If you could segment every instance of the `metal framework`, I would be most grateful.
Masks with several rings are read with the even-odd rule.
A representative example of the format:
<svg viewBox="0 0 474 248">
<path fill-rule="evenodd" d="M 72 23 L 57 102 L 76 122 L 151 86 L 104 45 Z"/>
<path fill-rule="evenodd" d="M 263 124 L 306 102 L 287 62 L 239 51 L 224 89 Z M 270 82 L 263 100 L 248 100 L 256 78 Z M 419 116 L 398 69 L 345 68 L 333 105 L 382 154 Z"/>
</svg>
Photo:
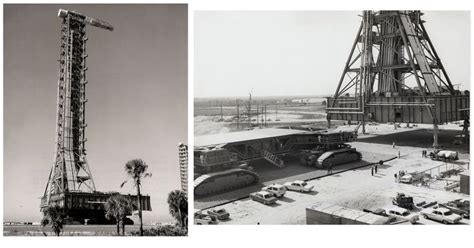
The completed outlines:
<svg viewBox="0 0 474 248">
<path fill-rule="evenodd" d="M 362 128 L 365 133 L 365 121 L 388 122 L 398 122 L 429 123 L 434 125 L 436 131 L 439 124 L 468 118 L 469 96 L 455 89 L 431 41 L 421 18 L 423 14 L 419 11 L 363 11 L 362 21 L 334 95 L 327 102 L 327 116 L 329 126 L 331 120 L 354 120 L 363 122 Z"/>
<path fill-rule="evenodd" d="M 86 62 L 87 55 L 86 50 L 86 24 L 98 27 L 112 31 L 113 27 L 105 22 L 86 16 L 76 12 L 65 10 L 59 10 L 58 16 L 62 18 L 61 29 L 61 44 L 59 62 L 59 75 L 57 97 L 56 131 L 54 161 L 44 193 L 44 205 L 51 205 L 51 196 L 67 192 L 95 192 L 96 190 L 93 178 L 86 157 L 86 136 L 85 129 L 87 125 L 85 116 L 86 98 L 86 86 L 88 82 L 86 79 L 86 73 L 87 69 Z"/>
<path fill-rule="evenodd" d="M 179 143 L 178 148 L 178 152 L 180 168 L 181 188 L 183 191 L 187 193 L 188 183 L 188 146 L 182 143 Z"/>
<path fill-rule="evenodd" d="M 226 143 L 203 144 L 195 146 L 194 153 L 194 158 L 195 172 L 202 173 L 208 173 L 232 168 L 245 162 L 264 159 L 274 165 L 281 168 L 285 166 L 283 160 L 279 157 L 289 154 L 294 154 L 303 150 L 327 150 L 336 149 L 346 143 L 355 141 L 358 135 L 353 131 L 335 132 L 324 130 L 313 130 L 309 128 L 289 127 L 290 128 L 258 129 L 248 131 L 236 132 L 229 134 L 235 137 L 235 135 L 242 137 L 237 140 L 233 140 L 230 136 L 226 137 L 230 140 Z M 274 134 L 267 135 L 265 131 L 269 131 Z M 195 144 L 202 143 L 195 139 Z M 281 134 L 275 134 L 275 132 L 281 132 Z M 205 135 L 200 137 L 206 139 Z"/>
</svg>

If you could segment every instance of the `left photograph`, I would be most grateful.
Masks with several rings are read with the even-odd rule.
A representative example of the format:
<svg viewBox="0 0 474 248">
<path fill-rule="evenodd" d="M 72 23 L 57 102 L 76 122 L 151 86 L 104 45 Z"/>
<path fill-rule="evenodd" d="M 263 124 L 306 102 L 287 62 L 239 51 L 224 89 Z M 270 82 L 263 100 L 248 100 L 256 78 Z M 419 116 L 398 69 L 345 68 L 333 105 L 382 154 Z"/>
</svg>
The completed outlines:
<svg viewBox="0 0 474 248">
<path fill-rule="evenodd" d="M 3 236 L 188 236 L 188 194 L 187 190 L 188 166 L 187 138 L 188 20 L 188 6 L 184 4 L 96 5 L 4 4 L 4 141 Z"/>
</svg>

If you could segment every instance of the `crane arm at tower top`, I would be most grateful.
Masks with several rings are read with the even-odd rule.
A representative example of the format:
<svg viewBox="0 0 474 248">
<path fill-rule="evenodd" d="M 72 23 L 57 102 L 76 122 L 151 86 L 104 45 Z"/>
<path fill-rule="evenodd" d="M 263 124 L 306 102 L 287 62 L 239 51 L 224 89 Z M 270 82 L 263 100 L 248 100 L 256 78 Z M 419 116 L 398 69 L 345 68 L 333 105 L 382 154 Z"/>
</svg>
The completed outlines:
<svg viewBox="0 0 474 248">
<path fill-rule="evenodd" d="M 112 25 L 104 21 L 90 17 L 74 11 L 59 9 L 58 13 L 58 17 L 63 18 L 70 14 L 76 15 L 81 17 L 84 19 L 84 23 L 89 24 L 89 25 L 105 29 L 111 31 L 115 30 L 114 29 Z"/>
</svg>

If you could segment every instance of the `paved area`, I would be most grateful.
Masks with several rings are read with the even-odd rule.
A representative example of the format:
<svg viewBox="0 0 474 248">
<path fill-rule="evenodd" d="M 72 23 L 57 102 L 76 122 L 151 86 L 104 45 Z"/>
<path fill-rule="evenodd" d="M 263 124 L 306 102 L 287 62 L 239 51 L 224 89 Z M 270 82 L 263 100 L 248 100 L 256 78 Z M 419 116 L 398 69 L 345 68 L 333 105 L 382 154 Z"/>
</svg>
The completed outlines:
<svg viewBox="0 0 474 248">
<path fill-rule="evenodd" d="M 297 163 L 289 163 L 285 169 L 280 170 L 269 165 L 253 165 L 262 177 L 262 184 L 231 192 L 201 199 L 195 199 L 195 209 L 207 208 L 216 204 L 222 204 L 231 215 L 231 220 L 219 224 L 305 224 L 305 207 L 322 202 L 331 203 L 359 210 L 365 209 L 386 208 L 393 206 L 391 200 L 399 191 L 414 197 L 415 203 L 424 201 L 429 202 L 435 201 L 442 202 L 458 199 L 469 199 L 468 195 L 445 191 L 433 184 L 433 188 L 396 183 L 394 175 L 401 170 L 410 172 L 421 171 L 446 164 L 443 162 L 421 157 L 422 150 L 430 150 L 432 139 L 432 135 L 429 125 L 419 125 L 411 128 L 403 127 L 395 129 L 389 125 L 367 125 L 368 134 L 360 135 L 358 141 L 350 144 L 363 154 L 363 162 L 348 164 L 335 168 L 335 172 L 359 166 L 364 163 L 370 163 L 391 158 L 400 154 L 400 158 L 388 162 L 378 168 L 378 173 L 372 177 L 370 167 L 346 171 L 346 172 L 313 180 L 307 183 L 314 186 L 315 191 L 310 193 L 289 192 L 273 206 L 267 206 L 246 198 L 226 203 L 234 199 L 245 197 L 250 193 L 257 191 L 264 185 L 275 183 L 282 183 L 298 179 L 303 180 L 326 174 L 326 171 L 309 168 L 302 166 Z M 454 135 L 460 134 L 460 128 L 455 124 L 440 126 L 440 144 L 446 148 L 460 151 L 460 160 L 455 164 L 469 168 L 469 142 L 462 145 L 453 145 Z M 420 218 L 419 224 L 440 224 L 437 222 Z M 354 129 L 354 127 L 340 126 L 340 130 Z M 463 224 L 469 224 L 469 220 L 463 220 Z"/>
<path fill-rule="evenodd" d="M 424 201 L 429 202 L 434 201 L 443 202 L 456 199 L 466 199 L 470 197 L 463 194 L 443 191 L 403 184 L 395 182 L 394 174 L 401 170 L 423 170 L 443 163 L 429 160 L 419 157 L 420 152 L 412 148 L 402 148 L 402 157 L 379 167 L 378 173 L 372 177 L 369 168 L 355 170 L 332 176 L 326 177 L 309 182 L 316 190 L 310 193 L 289 192 L 273 206 L 267 206 L 248 199 L 240 200 L 223 206 L 231 215 L 232 220 L 220 224 L 305 224 L 305 207 L 321 202 L 332 203 L 351 208 L 360 210 L 364 209 L 387 208 L 392 206 L 391 199 L 398 191 L 414 197 L 414 203 Z M 393 150 L 392 146 L 384 145 L 366 144 L 367 148 L 371 148 L 389 153 Z M 421 218 L 420 224 L 438 224 L 435 222 Z M 467 219 L 463 223 L 470 223 Z"/>
<path fill-rule="evenodd" d="M 260 177 L 260 183 L 256 185 L 233 191 L 207 197 L 194 199 L 196 209 L 201 209 L 224 203 L 239 198 L 246 197 L 252 192 L 260 190 L 263 186 L 275 183 L 282 184 L 286 182 L 297 180 L 305 180 L 326 175 L 327 175 L 327 171 L 314 168 L 316 167 L 305 166 L 301 165 L 297 160 L 289 158 L 285 162 L 285 168 L 277 168 L 264 160 L 255 161 L 251 165 Z M 359 162 L 346 164 L 335 167 L 332 171 L 337 172 L 353 168 L 359 167 L 366 164 L 372 163 L 391 158 L 396 155 L 379 153 L 375 151 L 371 151 L 364 148 L 364 144 L 356 143 L 351 144 L 363 154 L 363 160 Z"/>
</svg>

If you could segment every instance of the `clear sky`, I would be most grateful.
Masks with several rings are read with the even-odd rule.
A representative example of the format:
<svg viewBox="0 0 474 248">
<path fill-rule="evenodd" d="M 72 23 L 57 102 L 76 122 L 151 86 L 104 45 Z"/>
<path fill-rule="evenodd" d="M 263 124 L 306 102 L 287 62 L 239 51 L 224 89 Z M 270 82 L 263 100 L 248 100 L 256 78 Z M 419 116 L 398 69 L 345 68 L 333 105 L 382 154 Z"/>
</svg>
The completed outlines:
<svg viewBox="0 0 474 248">
<path fill-rule="evenodd" d="M 88 66 L 87 78 L 89 82 L 86 94 L 89 101 L 86 106 L 88 160 L 95 180 L 96 188 L 101 191 L 120 191 L 124 193 L 132 193 L 130 184 L 120 189 L 121 182 L 126 179 L 124 164 L 132 158 L 143 158 L 149 165 L 149 170 L 154 176 L 143 183 L 143 193 L 151 195 L 153 211 L 144 215 L 145 222 L 171 222 L 166 201 L 168 192 L 180 188 L 177 142 L 187 142 L 187 5 L 4 5 L 4 221 L 38 221 L 41 217 L 39 206 L 53 162 L 58 65 L 60 38 L 60 19 L 56 16 L 59 8 L 70 9 L 111 23 L 116 29 L 112 32 L 88 26 L 87 33 L 89 40 L 87 44 Z"/>
<path fill-rule="evenodd" d="M 348 56 L 361 20 L 361 11 L 197 11 L 195 15 L 194 32 L 195 38 L 195 69 L 194 97 L 205 97 L 247 96 L 250 91 L 256 96 L 309 95 L 323 95 L 334 94 L 339 79 Z M 425 25 L 432 41 L 453 83 L 462 85 L 460 89 L 469 89 L 470 71 L 470 11 L 424 11 Z"/>
</svg>

